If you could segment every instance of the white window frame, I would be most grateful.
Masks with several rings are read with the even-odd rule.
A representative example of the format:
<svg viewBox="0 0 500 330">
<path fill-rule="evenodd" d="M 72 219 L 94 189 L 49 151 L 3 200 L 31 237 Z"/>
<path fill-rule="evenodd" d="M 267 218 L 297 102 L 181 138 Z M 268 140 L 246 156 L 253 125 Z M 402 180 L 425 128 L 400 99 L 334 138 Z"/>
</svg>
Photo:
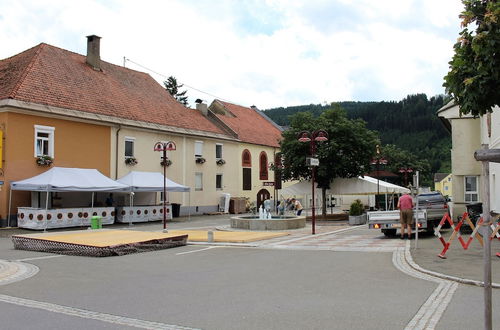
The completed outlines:
<svg viewBox="0 0 500 330">
<path fill-rule="evenodd" d="M 215 149 L 216 160 L 223 159 L 223 144 L 221 143 L 216 143 L 216 151 Z M 220 157 L 217 157 L 217 150 L 219 146 L 220 148 Z"/>
<path fill-rule="evenodd" d="M 464 201 L 467 202 L 478 202 L 479 200 L 478 188 L 479 184 L 479 177 L 477 176 L 465 176 L 464 179 Z M 474 178 L 476 182 L 475 187 L 476 185 L 476 190 L 467 190 L 467 179 L 469 178 Z M 474 200 L 473 201 L 473 197 L 475 194 L 476 199 Z M 471 196 L 470 197 L 468 201 L 467 196 Z"/>
<path fill-rule="evenodd" d="M 222 190 L 223 190 L 224 185 L 223 184 L 223 174 L 221 173 L 217 173 L 216 176 L 216 189 L 217 191 Z M 220 187 L 217 187 L 217 177 L 219 177 L 219 175 L 221 179 L 220 180 Z"/>
<path fill-rule="evenodd" d="M 34 125 L 34 131 L 35 129 L 34 138 L 34 157 L 43 156 L 43 155 L 38 153 L 37 147 L 37 143 L 39 139 L 38 137 L 38 133 L 47 133 L 48 135 L 47 142 L 48 140 L 48 154 L 45 156 L 49 156 L 53 158 L 55 157 L 54 146 L 55 128 L 53 127 L 38 125 Z M 41 140 L 45 140 L 45 138 L 40 138 Z"/>
<path fill-rule="evenodd" d="M 137 140 L 133 137 L 127 137 L 127 135 L 124 139 L 124 155 L 126 159 L 129 158 L 134 158 L 135 156 L 135 140 Z M 126 146 L 127 142 L 132 142 L 132 155 L 126 155 Z"/>
<path fill-rule="evenodd" d="M 194 152 L 195 158 L 199 158 L 203 157 L 203 141 L 195 141 L 194 146 Z"/>
<path fill-rule="evenodd" d="M 196 172 L 195 175 L 195 191 L 203 191 L 203 173 L 201 172 Z"/>
</svg>

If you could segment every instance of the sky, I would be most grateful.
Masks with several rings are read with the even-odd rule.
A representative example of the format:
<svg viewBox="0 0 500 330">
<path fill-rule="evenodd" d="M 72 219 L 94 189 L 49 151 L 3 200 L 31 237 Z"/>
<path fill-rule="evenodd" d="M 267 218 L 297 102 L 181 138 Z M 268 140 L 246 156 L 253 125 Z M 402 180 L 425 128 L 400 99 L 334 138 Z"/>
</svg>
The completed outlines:
<svg viewBox="0 0 500 330">
<path fill-rule="evenodd" d="M 446 93 L 442 86 L 460 30 L 459 14 L 464 9 L 460 0 L 208 0 L 82 0 L 78 1 L 56 0 L 33 1 L 23 0 L 0 0 L 0 60 L 15 55 L 42 42 L 81 54 L 86 55 L 86 35 L 97 35 L 101 37 L 101 60 L 148 73 L 161 84 L 170 76 L 174 76 L 187 92 L 191 107 L 198 98 L 210 103 L 215 98 L 246 106 L 254 105 L 261 109 L 309 104 L 322 104 L 344 101 L 398 101 L 410 94 L 425 93 L 429 96 Z"/>
</svg>

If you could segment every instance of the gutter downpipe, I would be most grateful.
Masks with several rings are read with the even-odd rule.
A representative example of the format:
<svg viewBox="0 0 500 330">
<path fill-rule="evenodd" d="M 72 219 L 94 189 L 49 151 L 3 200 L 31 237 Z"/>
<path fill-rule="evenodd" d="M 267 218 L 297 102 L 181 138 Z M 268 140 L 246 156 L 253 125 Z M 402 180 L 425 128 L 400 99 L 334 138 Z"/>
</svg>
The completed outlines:
<svg viewBox="0 0 500 330">
<path fill-rule="evenodd" d="M 115 180 L 119 179 L 118 178 L 118 155 L 119 137 L 119 133 L 122 127 L 120 126 L 122 125 L 118 125 L 118 128 L 115 134 L 116 134 L 115 149 Z"/>
</svg>

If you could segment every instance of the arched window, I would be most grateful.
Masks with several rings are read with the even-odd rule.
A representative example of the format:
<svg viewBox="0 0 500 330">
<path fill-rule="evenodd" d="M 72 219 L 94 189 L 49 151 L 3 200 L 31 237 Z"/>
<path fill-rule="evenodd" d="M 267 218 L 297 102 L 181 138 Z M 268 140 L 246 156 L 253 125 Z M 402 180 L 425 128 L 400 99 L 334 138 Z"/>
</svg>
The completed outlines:
<svg viewBox="0 0 500 330">
<path fill-rule="evenodd" d="M 242 166 L 245 167 L 251 167 L 251 154 L 249 150 L 247 149 L 245 149 L 242 154 Z"/>
<path fill-rule="evenodd" d="M 268 180 L 268 168 L 267 155 L 264 151 L 260 153 L 259 163 L 260 167 L 259 168 L 260 180 Z"/>
</svg>

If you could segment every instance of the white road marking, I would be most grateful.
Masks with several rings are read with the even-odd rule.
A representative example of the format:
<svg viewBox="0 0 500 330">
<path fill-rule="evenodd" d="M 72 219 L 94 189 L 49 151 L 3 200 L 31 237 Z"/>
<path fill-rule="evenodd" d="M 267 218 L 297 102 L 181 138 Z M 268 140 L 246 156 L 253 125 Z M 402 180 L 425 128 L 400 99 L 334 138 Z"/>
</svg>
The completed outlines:
<svg viewBox="0 0 500 330">
<path fill-rule="evenodd" d="M 34 257 L 31 258 L 17 259 L 13 261 L 21 262 L 26 261 L 39 260 L 55 258 L 64 257 L 64 255 L 48 255 L 50 256 Z"/>
<path fill-rule="evenodd" d="M 195 250 L 185 252 L 177 253 L 175 254 L 177 255 L 181 255 L 193 253 L 200 252 L 205 250 L 214 249 L 212 248 L 216 248 L 219 246 L 211 246 L 206 248 Z"/>
<path fill-rule="evenodd" d="M 328 232 L 323 233 L 312 236 L 308 234 L 302 237 L 295 238 L 278 242 L 267 244 L 269 246 L 286 244 L 292 242 L 300 241 L 301 240 L 315 238 L 327 235 L 337 234 L 340 233 L 353 230 L 358 229 L 359 225 L 354 227 L 346 228 Z"/>
<path fill-rule="evenodd" d="M 399 249 L 393 253 L 393 263 L 396 268 L 405 273 L 414 277 L 438 283 L 438 286 L 421 307 L 407 325 L 404 329 L 434 329 L 442 316 L 452 298 L 454 293 L 458 287 L 458 283 L 436 277 L 423 273 L 417 271 L 410 266 L 411 261 L 410 247 L 410 243 L 408 240 L 406 246 L 407 247 Z"/>
<path fill-rule="evenodd" d="M 145 329 L 156 329 L 179 330 L 192 330 L 193 328 L 176 325 L 172 325 L 163 323 L 143 320 L 114 315 L 81 309 L 39 301 L 21 298 L 0 294 L 0 301 L 7 303 L 25 307 L 39 309 L 51 312 L 77 317 L 115 324 Z"/>
</svg>

